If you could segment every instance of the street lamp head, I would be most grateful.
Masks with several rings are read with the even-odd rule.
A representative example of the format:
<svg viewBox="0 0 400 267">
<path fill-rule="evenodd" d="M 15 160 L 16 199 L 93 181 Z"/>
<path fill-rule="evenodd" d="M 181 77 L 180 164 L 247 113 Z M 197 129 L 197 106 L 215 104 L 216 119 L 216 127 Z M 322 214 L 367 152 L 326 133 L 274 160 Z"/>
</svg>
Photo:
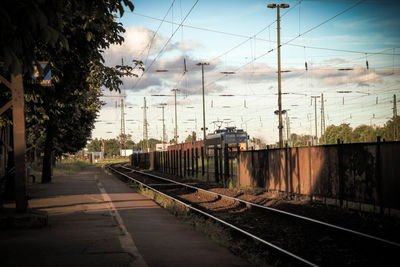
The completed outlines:
<svg viewBox="0 0 400 267">
<path fill-rule="evenodd" d="M 277 5 L 275 4 L 268 4 L 267 7 L 270 8 L 276 8 Z"/>
<path fill-rule="evenodd" d="M 289 8 L 290 7 L 289 4 L 280 4 L 280 8 Z"/>
<path fill-rule="evenodd" d="M 205 62 L 200 62 L 195 65 L 199 66 L 204 65 L 209 65 L 209 63 Z"/>
</svg>

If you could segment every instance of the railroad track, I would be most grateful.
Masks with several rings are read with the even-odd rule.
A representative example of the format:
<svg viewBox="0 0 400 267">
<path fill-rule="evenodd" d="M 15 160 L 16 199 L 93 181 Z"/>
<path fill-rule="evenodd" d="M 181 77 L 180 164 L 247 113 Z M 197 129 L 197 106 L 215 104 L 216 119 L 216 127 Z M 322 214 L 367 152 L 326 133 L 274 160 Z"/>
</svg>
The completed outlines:
<svg viewBox="0 0 400 267">
<path fill-rule="evenodd" d="M 396 242 L 311 218 L 280 210 L 214 192 L 198 187 L 195 183 L 187 184 L 138 170 L 119 164 L 108 165 L 109 169 L 129 180 L 139 184 L 180 204 L 200 214 L 218 222 L 272 249 L 295 265 L 300 264 L 311 266 L 338 266 L 345 265 L 368 266 L 397 266 L 395 261 L 400 249 L 400 244 Z M 195 193 L 198 200 L 187 199 L 188 192 Z M 232 204 L 226 205 L 227 201 Z M 208 205 L 203 203 L 213 203 Z M 225 206 L 229 206 L 228 211 Z M 250 217 L 252 221 L 248 222 Z"/>
</svg>

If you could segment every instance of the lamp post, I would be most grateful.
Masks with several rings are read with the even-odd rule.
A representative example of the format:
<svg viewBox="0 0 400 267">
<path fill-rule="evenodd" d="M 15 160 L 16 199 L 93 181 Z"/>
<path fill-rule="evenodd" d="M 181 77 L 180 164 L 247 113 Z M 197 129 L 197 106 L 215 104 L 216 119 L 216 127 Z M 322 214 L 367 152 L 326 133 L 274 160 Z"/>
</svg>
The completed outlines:
<svg viewBox="0 0 400 267">
<path fill-rule="evenodd" d="M 268 4 L 267 7 L 270 8 L 277 8 L 277 34 L 278 62 L 278 102 L 279 122 L 279 127 L 278 125 L 279 133 L 279 147 L 282 148 L 283 146 L 283 135 L 282 131 L 283 127 L 282 122 L 282 110 L 281 89 L 281 68 L 280 47 L 280 8 L 288 8 L 290 4 Z"/>
<path fill-rule="evenodd" d="M 158 107 L 162 109 L 162 116 L 163 130 L 162 139 L 163 149 L 164 151 L 165 141 L 166 134 L 165 130 L 165 126 L 164 113 L 164 109 L 167 104 L 165 103 L 160 103 L 160 105 L 159 103 L 160 107 Z"/>
<path fill-rule="evenodd" d="M 178 136 L 177 119 L 177 110 L 176 95 L 177 91 L 181 91 L 179 89 L 175 88 L 175 89 L 170 90 L 174 92 L 174 97 L 175 113 L 175 144 L 178 144 Z"/>
<path fill-rule="evenodd" d="M 205 111 L 205 103 L 204 86 L 204 65 L 209 65 L 209 63 L 204 62 L 200 62 L 195 65 L 203 67 L 202 68 L 202 92 L 203 110 L 203 139 L 205 143 L 206 138 L 206 134 Z"/>
</svg>

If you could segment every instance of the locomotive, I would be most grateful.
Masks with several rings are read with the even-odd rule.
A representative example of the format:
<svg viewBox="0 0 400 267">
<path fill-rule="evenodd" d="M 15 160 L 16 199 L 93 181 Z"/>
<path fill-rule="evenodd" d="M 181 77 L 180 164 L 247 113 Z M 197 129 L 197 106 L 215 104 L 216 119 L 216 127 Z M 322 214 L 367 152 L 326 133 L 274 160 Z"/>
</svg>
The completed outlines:
<svg viewBox="0 0 400 267">
<path fill-rule="evenodd" d="M 226 146 L 234 151 L 244 151 L 248 149 L 248 142 L 249 136 L 244 130 L 240 129 L 236 129 L 236 127 L 227 127 L 224 129 L 220 129 L 216 130 L 213 134 L 208 134 L 206 137 L 206 145 L 208 149 L 215 148 L 215 147 L 220 148 L 224 148 L 226 144 Z"/>
</svg>

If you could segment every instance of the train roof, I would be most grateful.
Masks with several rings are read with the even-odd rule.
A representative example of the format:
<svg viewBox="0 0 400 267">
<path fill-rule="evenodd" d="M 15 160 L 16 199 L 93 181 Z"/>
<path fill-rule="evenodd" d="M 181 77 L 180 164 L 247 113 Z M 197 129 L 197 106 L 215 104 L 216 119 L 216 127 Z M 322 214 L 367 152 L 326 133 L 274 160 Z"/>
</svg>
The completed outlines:
<svg viewBox="0 0 400 267">
<path fill-rule="evenodd" d="M 210 136 L 208 137 L 223 135 L 233 133 L 233 134 L 238 133 L 244 133 L 248 134 L 242 129 L 236 129 L 236 127 L 228 127 L 224 129 L 218 129 L 213 132 L 215 133 L 211 133 L 206 136 Z"/>
</svg>

